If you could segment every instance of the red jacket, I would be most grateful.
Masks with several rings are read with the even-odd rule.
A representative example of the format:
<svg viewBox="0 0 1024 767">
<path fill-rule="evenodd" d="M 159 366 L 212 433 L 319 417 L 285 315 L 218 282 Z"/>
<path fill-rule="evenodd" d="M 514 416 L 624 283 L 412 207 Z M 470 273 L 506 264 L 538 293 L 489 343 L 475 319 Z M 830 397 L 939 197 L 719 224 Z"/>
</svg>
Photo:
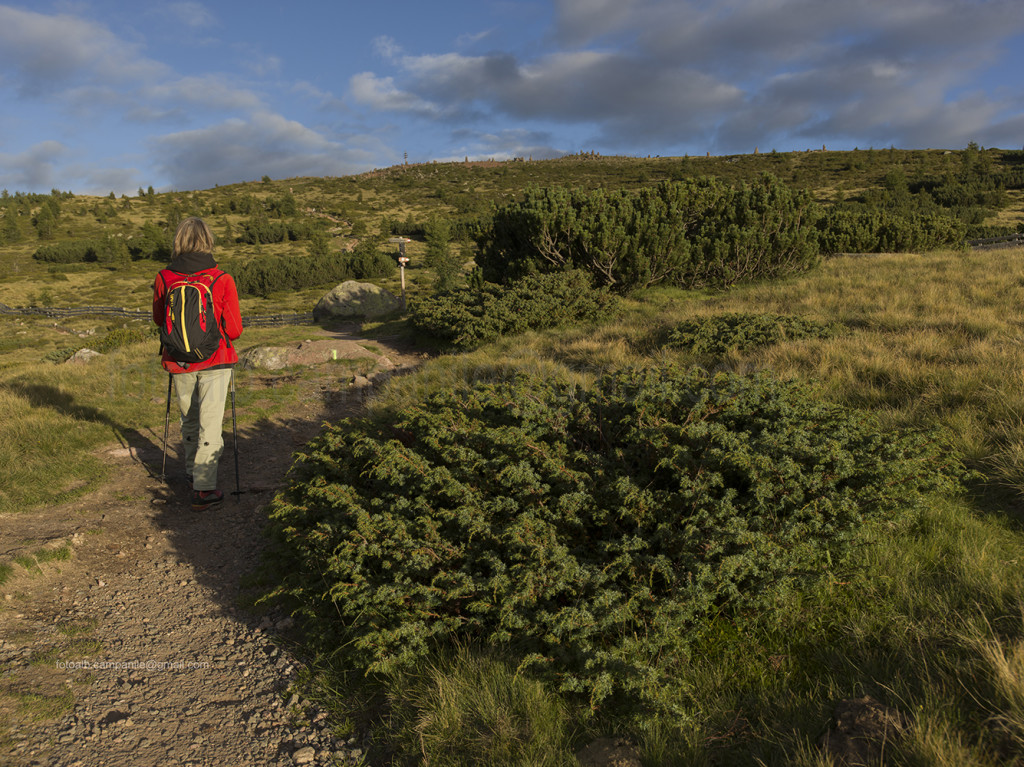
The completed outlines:
<svg viewBox="0 0 1024 767">
<path fill-rule="evenodd" d="M 186 274 L 209 275 L 210 280 L 222 274 L 213 285 L 214 312 L 220 325 L 223 337 L 218 348 L 207 360 L 189 364 L 187 369 L 171 358 L 166 350 L 162 354 L 162 367 L 172 374 L 229 366 L 239 361 L 232 342 L 240 336 L 243 329 L 236 286 L 232 276 L 219 270 L 210 254 L 183 254 L 174 259 L 167 268 L 158 273 L 154 283 L 153 306 L 153 322 L 161 327 L 165 321 L 165 305 L 164 298 L 167 287 Z"/>
</svg>

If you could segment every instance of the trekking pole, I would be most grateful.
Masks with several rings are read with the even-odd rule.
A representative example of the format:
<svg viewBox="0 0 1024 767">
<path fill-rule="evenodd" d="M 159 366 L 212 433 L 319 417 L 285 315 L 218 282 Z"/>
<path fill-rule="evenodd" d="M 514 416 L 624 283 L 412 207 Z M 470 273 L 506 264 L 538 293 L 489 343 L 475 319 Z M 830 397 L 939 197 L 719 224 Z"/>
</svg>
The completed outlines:
<svg viewBox="0 0 1024 767">
<path fill-rule="evenodd" d="M 235 397 L 235 378 L 234 369 L 232 366 L 231 371 L 230 389 L 232 414 L 233 448 L 235 465 L 236 483 L 236 490 L 234 494 L 238 502 L 241 494 L 240 485 L 239 458 L 238 454 Z"/>
<path fill-rule="evenodd" d="M 169 372 L 168 377 L 167 399 L 165 417 L 165 425 L 163 439 L 163 450 L 161 474 L 161 480 L 166 480 L 166 451 L 169 427 L 169 416 L 171 404 L 171 397 L 173 376 Z"/>
</svg>

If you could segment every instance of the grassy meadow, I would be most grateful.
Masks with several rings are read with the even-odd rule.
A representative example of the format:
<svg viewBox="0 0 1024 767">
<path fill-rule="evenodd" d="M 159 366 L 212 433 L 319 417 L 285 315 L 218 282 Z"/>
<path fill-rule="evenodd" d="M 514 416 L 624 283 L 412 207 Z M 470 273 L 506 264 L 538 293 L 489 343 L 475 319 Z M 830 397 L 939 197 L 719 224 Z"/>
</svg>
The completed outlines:
<svg viewBox="0 0 1024 767">
<path fill-rule="evenodd" d="M 741 373 L 763 372 L 813 383 L 822 398 L 876 413 L 891 427 L 943 425 L 950 431 L 953 452 L 977 473 L 964 496 L 931 498 L 909 528 L 874 528 L 845 579 L 791 594 L 770 614 L 728 614 L 709 621 L 671 686 L 658 690 L 658 711 L 616 706 L 593 711 L 584 701 L 560 697 L 494 653 L 477 647 L 458 647 L 408 672 L 370 680 L 325 658 L 310 659 L 309 693 L 329 707 L 338 732 L 354 733 L 372 726 L 379 756 L 399 764 L 574 765 L 574 752 L 599 736 L 621 736 L 633 741 L 646 765 L 791 765 L 825 767 L 834 763 L 818 746 L 837 701 L 867 695 L 902 712 L 907 735 L 887 745 L 887 764 L 1000 766 L 1024 761 L 1024 249 L 837 256 L 802 276 L 720 292 L 655 288 L 624 298 L 615 317 L 597 327 L 566 328 L 506 338 L 470 353 L 437 355 L 412 374 L 391 380 L 369 404 L 371 411 L 392 410 L 464 381 L 499 377 L 522 370 L 585 383 L 623 365 L 673 361 Z M 68 345 L 85 345 L 124 324 L 96 317 L 57 322 L 43 317 L 0 316 L 0 514 L 54 505 L 110 480 L 99 449 L 119 442 L 160 444 L 167 382 L 155 359 L 155 338 L 123 347 L 87 365 L 56 365 L 45 357 Z M 353 179 L 304 179 L 244 186 L 256 196 L 292 189 L 303 205 L 338 213 L 344 240 L 353 221 L 379 222 L 439 210 L 455 215 L 532 183 L 550 182 L 532 163 L 503 163 L 493 167 L 421 166 Z M 588 183 L 648 183 L 698 165 L 727 177 L 757 163 L 795 184 L 812 184 L 819 200 L 835 199 L 879 181 L 889 150 L 764 156 L 728 162 L 720 158 L 608 162 L 579 158 L 543 173 Z M 36 242 L 0 247 L 0 301 L 12 306 L 109 304 L 146 309 L 156 262 L 137 261 L 112 269 L 93 265 L 50 267 L 30 259 Z M 712 360 L 667 347 L 666 332 L 684 320 L 734 312 L 782 314 L 839 323 L 843 331 L 830 338 L 792 341 Z M 301 392 L 301 381 L 257 389 L 239 372 L 240 424 L 286 414 Z M 309 310 L 321 290 L 243 300 L 243 313 Z M 119 209 L 124 231 L 160 217 L 160 206 L 135 198 Z M 414 240 L 406 283 L 411 296 L 430 289 L 433 275 L 419 263 L 424 243 Z M 244 345 L 301 340 L 306 332 L 301 327 L 247 330 Z M 900 153 L 903 163 L 949 163 L 948 154 Z M 80 236 L 98 227 L 91 215 L 68 218 L 67 230 Z M 258 248 L 224 243 L 225 261 L 251 259 Z M 241 216 L 211 215 L 214 232 L 238 226 Z M 207 203 L 239 192 L 226 187 L 192 194 Z M 304 247 L 296 243 L 259 247 L 262 253 L 285 254 Z M 1000 220 L 1024 221 L 1016 198 Z"/>
</svg>

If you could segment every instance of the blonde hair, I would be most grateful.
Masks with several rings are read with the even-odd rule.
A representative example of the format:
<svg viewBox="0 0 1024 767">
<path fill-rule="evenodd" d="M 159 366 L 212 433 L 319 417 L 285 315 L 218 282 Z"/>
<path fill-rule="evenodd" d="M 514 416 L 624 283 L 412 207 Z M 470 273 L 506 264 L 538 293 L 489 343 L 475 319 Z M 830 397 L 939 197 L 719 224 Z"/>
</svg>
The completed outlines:
<svg viewBox="0 0 1024 767">
<path fill-rule="evenodd" d="M 204 221 L 197 217 L 189 217 L 180 222 L 174 236 L 172 251 L 172 257 L 187 253 L 213 253 L 214 238 L 210 229 Z"/>
</svg>

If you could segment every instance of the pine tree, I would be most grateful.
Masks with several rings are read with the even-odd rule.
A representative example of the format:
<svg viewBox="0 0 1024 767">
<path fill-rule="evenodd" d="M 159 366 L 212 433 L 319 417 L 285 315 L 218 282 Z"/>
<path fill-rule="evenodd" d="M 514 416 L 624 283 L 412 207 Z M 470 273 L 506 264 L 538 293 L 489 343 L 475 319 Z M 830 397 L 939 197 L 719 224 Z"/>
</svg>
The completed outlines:
<svg viewBox="0 0 1024 767">
<path fill-rule="evenodd" d="M 0 242 L 7 244 L 12 244 L 18 241 L 21 236 L 17 220 L 17 214 L 13 205 L 8 205 L 5 210 L 0 229 Z"/>
</svg>

